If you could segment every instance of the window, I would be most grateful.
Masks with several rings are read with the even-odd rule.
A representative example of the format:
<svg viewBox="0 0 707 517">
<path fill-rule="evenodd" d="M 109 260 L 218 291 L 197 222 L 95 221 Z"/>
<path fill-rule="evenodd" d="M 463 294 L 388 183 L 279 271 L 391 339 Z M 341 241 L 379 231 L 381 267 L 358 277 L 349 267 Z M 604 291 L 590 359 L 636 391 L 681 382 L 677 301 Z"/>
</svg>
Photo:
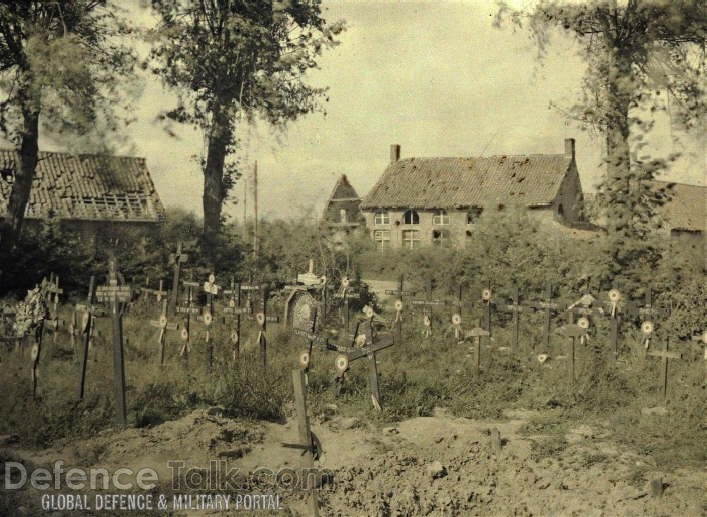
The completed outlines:
<svg viewBox="0 0 707 517">
<path fill-rule="evenodd" d="M 376 212 L 374 216 L 374 225 L 386 225 L 390 224 L 390 217 L 388 212 Z"/>
<path fill-rule="evenodd" d="M 484 210 L 480 207 L 472 207 L 468 210 L 467 217 L 467 224 L 475 224 L 481 215 L 483 211 Z"/>
<path fill-rule="evenodd" d="M 433 230 L 432 235 L 432 242 L 433 246 L 446 247 L 450 245 L 450 234 L 449 230 Z"/>
<path fill-rule="evenodd" d="M 403 230 L 402 235 L 403 247 L 410 249 L 414 249 L 419 247 L 420 243 L 419 232 L 418 230 Z"/>
<path fill-rule="evenodd" d="M 450 219 L 448 213 L 444 210 L 438 210 L 433 212 L 433 219 L 432 221 L 433 225 L 450 225 Z"/>
<path fill-rule="evenodd" d="M 414 210 L 409 210 L 404 213 L 404 224 L 409 225 L 418 225 L 419 223 L 419 214 Z"/>
<path fill-rule="evenodd" d="M 346 223 L 347 221 L 347 214 L 345 209 L 341 209 L 340 212 L 340 222 L 342 223 Z"/>
<path fill-rule="evenodd" d="M 390 248 L 390 230 L 375 230 L 373 233 L 374 241 L 378 249 L 385 249 Z"/>
</svg>

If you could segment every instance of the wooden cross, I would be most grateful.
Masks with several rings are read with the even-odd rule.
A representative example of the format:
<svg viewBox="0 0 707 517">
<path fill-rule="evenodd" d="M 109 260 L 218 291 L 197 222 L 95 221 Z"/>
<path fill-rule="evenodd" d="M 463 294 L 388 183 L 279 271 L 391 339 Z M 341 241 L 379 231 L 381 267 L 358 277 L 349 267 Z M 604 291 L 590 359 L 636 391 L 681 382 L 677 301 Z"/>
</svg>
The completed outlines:
<svg viewBox="0 0 707 517">
<path fill-rule="evenodd" d="M 648 351 L 647 356 L 660 357 L 662 360 L 662 374 L 663 384 L 662 389 L 664 400 L 667 400 L 668 378 L 668 363 L 669 359 L 683 359 L 682 353 L 673 352 L 669 351 L 669 340 L 666 338 L 663 351 Z"/>
<path fill-rule="evenodd" d="M 586 335 L 587 329 L 573 323 L 569 323 L 557 329 L 556 332 L 561 335 L 569 339 L 568 362 L 568 376 L 570 385 L 574 385 L 575 381 L 575 363 L 576 341 L 577 338 L 581 338 Z"/>
<path fill-rule="evenodd" d="M 551 341 L 551 328 L 552 314 L 559 309 L 559 304 L 553 302 L 553 288 L 551 284 L 547 284 L 546 289 L 546 297 L 544 301 L 530 302 L 525 306 L 538 310 L 543 310 L 545 313 L 545 317 L 543 329 L 543 335 L 546 348 L 549 349 Z M 535 343 L 532 348 L 535 350 Z"/>
<path fill-rule="evenodd" d="M 166 338 L 166 330 L 177 330 L 179 324 L 175 323 L 169 323 L 168 318 L 168 300 L 165 298 L 162 302 L 162 309 L 160 318 L 157 321 L 153 320 L 149 321 L 151 325 L 160 329 L 158 340 L 160 360 L 160 365 L 164 365 Z"/>
<path fill-rule="evenodd" d="M 184 253 L 182 249 L 183 244 L 180 240 L 177 245 L 176 252 L 169 255 L 169 264 L 174 266 L 170 307 L 170 311 L 173 316 L 176 312 L 177 303 L 180 281 L 180 275 L 182 264 L 188 261 L 188 255 Z"/>
<path fill-rule="evenodd" d="M 357 326 L 354 342 L 351 347 L 341 347 L 330 343 L 329 347 L 341 352 L 336 358 L 335 365 L 338 373 L 337 380 L 338 387 L 337 394 L 344 380 L 344 376 L 350 367 L 350 363 L 363 358 L 367 358 L 369 367 L 369 384 L 372 402 L 375 409 L 381 410 L 381 401 L 376 357 L 376 353 L 393 345 L 395 341 L 391 335 L 384 336 L 376 342 L 377 337 L 373 331 L 373 316 L 364 322 L 363 327 L 364 334 L 358 334 L 361 325 Z M 359 347 L 354 349 L 353 344 Z"/>
<path fill-rule="evenodd" d="M 309 329 L 307 330 L 293 328 L 292 333 L 296 335 L 302 335 L 308 339 L 308 345 L 307 350 L 301 353 L 299 357 L 299 363 L 306 375 L 309 371 L 312 358 L 313 347 L 316 342 L 321 340 L 321 337 L 316 334 L 317 322 L 317 310 L 316 306 L 313 310 Z"/>
<path fill-rule="evenodd" d="M 520 313 L 525 309 L 521 304 L 521 294 L 520 289 L 516 286 L 514 286 L 512 291 L 511 304 L 499 305 L 500 309 L 506 312 L 512 312 L 512 318 L 513 334 L 512 343 L 512 351 L 516 353 L 519 349 L 520 323 Z"/>
<path fill-rule="evenodd" d="M 428 338 L 432 336 L 432 323 L 430 311 L 430 308 L 434 306 L 442 306 L 447 305 L 447 301 L 436 299 L 429 299 L 429 290 L 426 299 L 414 299 L 410 301 L 412 306 L 423 306 L 423 337 Z"/>
<path fill-rule="evenodd" d="M 344 277 L 341 281 L 341 286 L 339 292 L 334 294 L 333 298 L 343 301 L 344 308 L 344 314 L 342 318 L 347 334 L 350 330 L 350 299 L 360 299 L 360 293 L 355 291 L 351 290 L 350 281 L 348 277 Z M 323 298 L 322 305 L 326 305 L 326 289 L 324 289 L 322 293 Z"/>
<path fill-rule="evenodd" d="M 619 332 L 622 309 L 622 295 L 618 289 L 611 289 L 608 293 L 608 297 L 609 301 L 606 313 L 609 315 L 611 324 L 610 327 L 610 339 L 613 349 L 614 359 L 618 359 L 619 353 L 619 347 L 618 343 L 619 339 Z"/>
<path fill-rule="evenodd" d="M 397 290 L 386 290 L 385 293 L 389 295 L 393 295 L 397 297 L 400 303 L 404 303 L 404 297 L 409 296 L 415 295 L 417 291 L 404 291 L 404 276 L 400 274 L 399 282 L 399 286 Z M 402 334 L 402 319 L 398 319 L 396 323 L 396 335 L 399 341 Z"/>
<path fill-rule="evenodd" d="M 214 297 L 218 295 L 220 287 L 216 282 L 216 278 L 214 273 L 211 273 L 202 288 L 207 297 L 207 305 L 204 313 L 201 318 L 206 327 L 207 364 L 209 372 L 213 366 L 213 359 L 214 351 L 211 336 L 210 328 L 214 320 L 214 309 L 213 304 Z"/>
<path fill-rule="evenodd" d="M 51 300 L 51 308 L 49 320 L 46 322 L 48 327 L 52 329 L 53 333 L 52 337 L 52 341 L 55 345 L 59 327 L 59 315 L 58 311 L 59 295 L 64 293 L 63 289 L 59 288 L 59 275 L 52 274 L 51 272 L 49 281 L 43 284 L 43 288 Z"/>
<path fill-rule="evenodd" d="M 267 364 L 267 339 L 266 335 L 268 322 L 279 322 L 279 318 L 276 316 L 267 316 L 267 307 L 268 291 L 267 286 L 263 285 L 261 288 L 261 299 L 260 312 L 257 313 L 255 318 L 259 328 L 259 332 L 255 342 L 259 345 L 261 362 L 263 368 L 266 368 Z"/>
<path fill-rule="evenodd" d="M 653 305 L 653 296 L 652 289 L 648 288 L 646 292 L 645 297 L 644 306 L 638 308 L 638 312 L 640 316 L 644 319 L 652 320 L 657 317 L 661 317 L 665 318 L 669 317 L 671 312 L 670 309 L 657 307 Z"/>
<path fill-rule="evenodd" d="M 78 399 L 82 401 L 85 391 L 85 383 L 90 349 L 93 345 L 93 337 L 95 329 L 94 320 L 99 317 L 104 317 L 107 315 L 105 311 L 95 305 L 95 278 L 92 274 L 90 278 L 87 296 L 85 304 L 76 304 L 76 314 L 81 313 L 82 315 L 80 324 L 77 319 L 79 329 L 79 333 L 82 337 L 81 372 L 78 393 Z M 94 353 L 94 360 L 96 356 Z"/>
<path fill-rule="evenodd" d="M 295 403 L 298 425 L 298 438 L 300 443 L 295 447 L 303 449 L 306 460 L 304 471 L 312 472 L 314 469 L 314 458 L 319 455 L 318 441 L 311 431 L 307 412 L 306 391 L 307 383 L 305 371 L 298 369 L 293 369 L 292 374 Z M 310 481 L 310 476 L 304 476 L 301 488 L 309 492 L 309 503 L 310 509 L 309 514 L 315 517 L 319 516 L 319 506 L 316 486 L 307 486 Z"/>
<path fill-rule="evenodd" d="M 183 340 L 183 344 L 180 350 L 179 355 L 187 360 L 191 348 L 190 344 L 191 340 L 191 316 L 200 314 L 200 309 L 193 304 L 193 290 L 199 287 L 198 282 L 188 281 L 182 281 L 182 283 L 187 289 L 186 305 L 177 307 L 176 312 L 180 314 L 185 314 L 184 325 L 181 330 L 181 339 Z"/>
<path fill-rule="evenodd" d="M 161 278 L 159 281 L 159 285 L 158 289 L 154 289 L 146 288 L 142 291 L 147 295 L 145 296 L 153 295 L 158 303 L 162 301 L 163 297 L 166 297 L 167 291 L 163 290 L 163 281 Z"/>
<path fill-rule="evenodd" d="M 236 315 L 235 327 L 231 331 L 230 339 L 232 344 L 232 357 L 233 361 L 239 360 L 241 337 L 241 316 L 248 313 L 248 309 L 241 306 L 242 298 L 241 287 L 241 283 L 236 283 L 235 278 L 231 278 L 231 282 L 230 289 L 224 290 L 224 295 L 228 298 L 228 303 L 222 310 L 225 316 L 232 315 Z"/>
<path fill-rule="evenodd" d="M 490 333 L 485 329 L 479 327 L 475 327 L 465 333 L 465 339 L 473 338 L 475 345 L 475 369 L 477 373 L 480 371 L 481 341 L 481 337 L 489 337 Z"/>
<path fill-rule="evenodd" d="M 491 335 L 491 328 L 492 308 L 494 304 L 493 299 L 493 293 L 490 281 L 486 288 L 482 289 L 481 295 L 481 299 L 482 303 L 485 307 L 485 328 L 487 332 Z"/>
<path fill-rule="evenodd" d="M 113 329 L 113 354 L 114 376 L 114 386 L 118 421 L 122 426 L 127 424 L 127 413 L 125 393 L 125 376 L 122 320 L 125 304 L 131 299 L 132 291 L 129 285 L 119 285 L 117 265 L 116 259 L 112 258 L 109 263 L 108 284 L 96 288 L 96 298 L 98 302 L 109 303 Z"/>
</svg>

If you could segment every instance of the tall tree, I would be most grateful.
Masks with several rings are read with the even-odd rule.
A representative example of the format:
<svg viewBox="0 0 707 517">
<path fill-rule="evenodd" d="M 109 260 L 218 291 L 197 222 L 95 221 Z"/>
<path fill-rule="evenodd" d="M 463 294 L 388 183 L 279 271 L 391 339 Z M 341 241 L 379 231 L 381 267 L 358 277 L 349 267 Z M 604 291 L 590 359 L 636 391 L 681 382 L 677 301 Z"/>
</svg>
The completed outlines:
<svg viewBox="0 0 707 517">
<path fill-rule="evenodd" d="M 498 20 L 510 19 L 518 25 L 528 25 L 532 30 L 542 58 L 547 53 L 553 28 L 564 31 L 577 41 L 587 64 L 583 85 L 583 96 L 576 104 L 562 109 L 568 117 L 601 133 L 605 140 L 607 173 L 600 187 L 600 196 L 607 218 L 610 275 L 624 273 L 637 263 L 651 259 L 652 251 L 645 240 L 655 219 L 656 209 L 669 193 L 652 191 L 649 181 L 667 166 L 668 161 L 650 156 L 644 136 L 653 128 L 655 112 L 669 106 L 663 99 L 668 95 L 677 109 L 673 111 L 673 122 L 689 130 L 699 125 L 704 113 L 703 80 L 706 16 L 704 0 L 591 0 L 578 3 L 564 1 L 542 0 L 528 11 L 516 11 L 501 3 Z"/>
<path fill-rule="evenodd" d="M 204 212 L 204 235 L 206 242 L 212 242 L 220 231 L 223 203 L 237 178 L 236 166 L 225 161 L 236 148 L 236 125 L 239 120 L 252 121 L 256 115 L 277 126 L 319 109 L 327 90 L 306 84 L 304 76 L 308 70 L 317 66 L 317 59 L 323 50 L 336 44 L 336 36 L 343 28 L 343 22 L 328 24 L 323 17 L 319 0 L 153 0 L 152 4 L 159 16 L 160 22 L 155 32 L 157 40 L 151 55 L 154 70 L 166 84 L 177 92 L 178 105 L 165 115 L 171 120 L 192 125 L 204 131 L 207 147 L 206 157 L 202 161 L 204 180 L 203 208 Z"/>
<path fill-rule="evenodd" d="M 118 128 L 119 118 L 114 107 L 122 97 L 122 79 L 131 73 L 136 58 L 132 51 L 120 43 L 119 37 L 130 30 L 118 17 L 114 6 L 107 0 L 28 0 L 0 3 L 0 91 L 4 97 L 0 103 L 0 132 L 18 147 L 20 163 L 15 172 L 7 204 L 7 213 L 0 225 L 0 242 L 4 248 L 12 247 L 19 236 L 38 160 L 40 128 L 50 135 L 84 135 L 88 133 L 111 133 Z"/>
</svg>

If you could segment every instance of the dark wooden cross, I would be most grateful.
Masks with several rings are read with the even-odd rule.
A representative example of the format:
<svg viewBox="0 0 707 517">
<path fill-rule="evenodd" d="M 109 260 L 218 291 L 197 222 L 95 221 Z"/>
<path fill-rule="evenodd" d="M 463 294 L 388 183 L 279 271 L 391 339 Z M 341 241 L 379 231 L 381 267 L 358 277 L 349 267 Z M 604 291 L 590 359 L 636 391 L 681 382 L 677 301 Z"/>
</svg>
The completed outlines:
<svg viewBox="0 0 707 517">
<path fill-rule="evenodd" d="M 546 348 L 549 349 L 551 341 L 551 325 L 553 313 L 557 312 L 559 308 L 559 304 L 553 302 L 553 288 L 551 284 L 546 284 L 546 295 L 545 300 L 527 303 L 526 306 L 537 310 L 543 310 L 545 314 L 543 329 L 543 336 Z M 533 344 L 533 348 L 535 351 L 535 344 Z"/>
<path fill-rule="evenodd" d="M 170 323 L 168 319 L 168 300 L 165 298 L 162 302 L 162 311 L 159 320 L 151 320 L 149 324 L 160 329 L 158 340 L 159 349 L 160 365 L 164 365 L 166 338 L 166 330 L 177 330 L 178 326 L 177 322 Z"/>
<path fill-rule="evenodd" d="M 107 316 L 106 311 L 95 304 L 96 299 L 95 294 L 95 277 L 91 275 L 85 304 L 76 304 L 76 312 L 81 314 L 81 320 L 78 324 L 79 333 L 81 336 L 82 345 L 81 356 L 80 379 L 78 391 L 78 399 L 82 401 L 85 391 L 85 385 L 89 355 L 89 351 L 93 345 L 93 336 L 95 328 L 94 319 Z"/>
<path fill-rule="evenodd" d="M 196 316 L 201 312 L 200 308 L 194 305 L 193 294 L 194 289 L 198 289 L 199 285 L 198 282 L 188 281 L 182 281 L 182 284 L 187 288 L 186 304 L 183 306 L 178 306 L 175 311 L 179 314 L 184 314 L 184 325 L 180 332 L 183 344 L 178 354 L 186 360 L 191 350 L 191 321 L 192 315 Z"/>
<path fill-rule="evenodd" d="M 377 364 L 376 357 L 376 353 L 392 346 L 395 342 L 392 336 L 387 335 L 379 338 L 375 334 L 373 330 L 373 317 L 366 320 L 362 325 L 357 326 L 356 333 L 351 347 L 342 347 L 329 343 L 329 347 L 340 352 L 335 359 L 335 366 L 338 373 L 337 382 L 340 387 L 343 382 L 345 373 L 349 370 L 351 363 L 363 358 L 367 358 L 369 367 L 369 384 L 372 402 L 375 409 L 381 410 L 381 402 Z M 361 327 L 363 327 L 363 334 L 360 334 Z"/>
<path fill-rule="evenodd" d="M 610 339 L 613 350 L 614 359 L 618 359 L 619 353 L 619 335 L 621 320 L 622 308 L 622 295 L 618 289 L 611 289 L 608 293 L 608 302 L 607 309 L 605 312 L 610 318 Z"/>
<path fill-rule="evenodd" d="M 645 320 L 653 320 L 657 318 L 668 318 L 671 312 L 669 308 L 662 308 L 653 305 L 653 293 L 651 288 L 648 288 L 645 294 L 644 305 L 638 308 L 638 314 Z"/>
<path fill-rule="evenodd" d="M 697 342 L 701 342 L 703 347 L 703 357 L 705 368 L 704 375 L 705 379 L 705 383 L 707 386 L 707 331 L 705 331 L 701 334 L 692 336 L 691 340 Z"/>
<path fill-rule="evenodd" d="M 248 314 L 248 309 L 241 306 L 242 302 L 241 283 L 236 283 L 235 278 L 231 278 L 230 288 L 223 291 L 224 295 L 228 301 L 222 310 L 225 317 L 231 316 L 235 316 L 235 324 L 230 333 L 230 339 L 232 346 L 232 357 L 233 361 L 238 361 L 240 353 L 242 315 Z"/>
<path fill-rule="evenodd" d="M 96 301 L 109 304 L 113 330 L 113 350 L 114 386 L 118 421 L 122 426 L 127 424 L 127 411 L 125 393 L 125 375 L 122 320 L 125 306 L 131 299 L 132 291 L 130 285 L 119 285 L 117 262 L 113 257 L 109 263 L 108 285 L 96 287 Z"/>
<path fill-rule="evenodd" d="M 681 353 L 669 351 L 669 339 L 666 338 L 663 351 L 648 351 L 646 355 L 650 356 L 662 358 L 662 376 L 663 384 L 662 389 L 664 400 L 667 400 L 668 380 L 669 359 L 683 359 L 683 355 Z"/>
<path fill-rule="evenodd" d="M 481 343 L 481 337 L 489 337 L 490 333 L 485 329 L 478 327 L 477 327 L 465 332 L 465 339 L 473 338 L 475 346 L 475 369 L 477 373 L 480 371 Z"/>
<path fill-rule="evenodd" d="M 434 306 L 442 306 L 447 305 L 446 301 L 438 299 L 429 299 L 429 290 L 425 299 L 414 299 L 409 302 L 414 307 L 423 307 L 423 337 L 428 338 L 432 336 L 432 329 L 431 308 Z"/>
<path fill-rule="evenodd" d="M 182 264 L 188 261 L 188 255 L 182 250 L 183 244 L 180 240 L 177 245 L 176 252 L 169 255 L 169 264 L 173 265 L 174 269 L 173 275 L 170 308 L 170 312 L 172 315 L 176 314 L 177 303 L 180 283 L 180 276 Z"/>
<path fill-rule="evenodd" d="M 255 318 L 259 328 L 258 337 L 257 335 L 256 342 L 259 346 L 260 352 L 261 364 L 263 368 L 267 368 L 267 323 L 270 322 L 275 323 L 279 322 L 279 318 L 276 316 L 268 316 L 267 311 L 268 289 L 266 285 L 262 285 L 260 290 L 261 294 L 261 298 L 260 309 Z"/>
<path fill-rule="evenodd" d="M 576 377 L 575 376 L 575 366 L 576 344 L 576 340 L 586 335 L 587 329 L 579 325 L 573 323 L 569 323 L 557 329 L 556 332 L 569 339 L 568 356 L 568 377 L 570 385 L 574 385 Z"/>
<path fill-rule="evenodd" d="M 498 305 L 498 308 L 503 311 L 512 313 L 512 326 L 513 330 L 512 339 L 512 352 L 519 352 L 520 322 L 520 314 L 525 309 L 521 303 L 521 294 L 520 289 L 515 285 L 512 290 L 511 303 L 507 304 Z"/>
</svg>

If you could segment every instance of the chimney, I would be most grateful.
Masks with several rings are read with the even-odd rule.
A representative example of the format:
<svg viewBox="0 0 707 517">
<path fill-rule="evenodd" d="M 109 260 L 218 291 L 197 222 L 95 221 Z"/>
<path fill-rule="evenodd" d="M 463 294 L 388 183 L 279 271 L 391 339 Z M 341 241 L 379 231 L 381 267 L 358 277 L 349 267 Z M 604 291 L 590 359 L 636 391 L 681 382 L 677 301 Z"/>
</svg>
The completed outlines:
<svg viewBox="0 0 707 517">
<path fill-rule="evenodd" d="M 392 144 L 390 147 L 390 162 L 393 163 L 397 162 L 400 158 L 401 145 L 397 144 Z"/>
<path fill-rule="evenodd" d="M 564 141 L 565 147 L 564 154 L 565 158 L 575 160 L 575 138 L 566 138 Z"/>
</svg>

